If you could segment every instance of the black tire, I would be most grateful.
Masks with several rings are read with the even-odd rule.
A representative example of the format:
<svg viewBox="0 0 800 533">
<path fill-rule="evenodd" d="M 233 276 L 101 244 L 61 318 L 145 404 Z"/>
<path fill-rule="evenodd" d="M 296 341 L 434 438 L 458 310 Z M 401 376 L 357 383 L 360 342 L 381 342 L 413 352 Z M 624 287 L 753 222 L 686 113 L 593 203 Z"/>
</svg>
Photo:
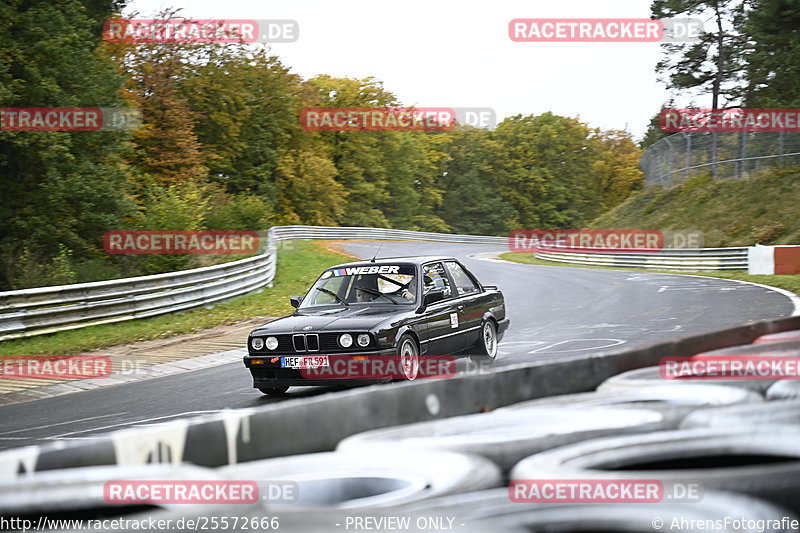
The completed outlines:
<svg viewBox="0 0 800 533">
<path fill-rule="evenodd" d="M 413 381 L 418 377 L 420 364 L 419 363 L 419 346 L 413 336 L 409 334 L 403 334 L 400 339 L 397 346 L 397 365 L 398 371 L 404 376 L 398 381 Z"/>
<path fill-rule="evenodd" d="M 768 390 L 766 395 L 768 400 L 796 399 L 800 398 L 800 383 L 796 380 L 785 379 L 783 380 L 779 380 L 772 385 Z"/>
<path fill-rule="evenodd" d="M 263 394 L 271 396 L 280 396 L 285 394 L 288 390 L 290 386 L 277 386 L 275 387 L 264 387 L 259 389 Z"/>
<path fill-rule="evenodd" d="M 480 336 L 477 342 L 470 351 L 470 356 L 474 362 L 478 363 L 493 362 L 497 359 L 498 341 L 497 326 L 493 320 L 487 319 L 482 323 L 480 331 Z"/>
<path fill-rule="evenodd" d="M 664 379 L 661 374 L 661 369 L 658 365 L 631 370 L 611 377 L 598 386 L 597 391 L 610 393 L 628 391 L 635 389 L 646 389 L 651 387 L 664 385 L 671 386 L 680 384 L 684 385 L 706 385 L 710 384 L 748 389 L 763 394 L 776 381 L 772 380 L 726 380 L 722 379 L 705 380 L 699 379 L 676 380 Z"/>
<path fill-rule="evenodd" d="M 478 456 L 437 451 L 415 450 L 412 461 L 402 460 L 409 455 L 401 448 L 391 446 L 353 452 L 324 452 L 258 460 L 226 466 L 214 471 L 225 479 L 296 480 L 295 502 L 286 502 L 284 509 L 316 507 L 329 508 L 345 505 L 350 510 L 360 507 L 381 507 L 418 501 L 433 497 L 498 487 L 504 482 L 498 467 L 489 460 Z M 268 506 L 283 506 L 282 502 L 270 502 Z"/>
<path fill-rule="evenodd" d="M 547 408 L 496 411 L 487 413 L 459 416 L 371 430 L 347 437 L 338 444 L 337 450 L 356 453 L 389 446 L 398 446 L 411 456 L 421 450 L 436 450 L 471 454 L 483 456 L 497 464 L 506 472 L 519 461 L 532 454 L 580 441 L 614 435 L 648 432 L 673 427 L 674 422 L 666 420 L 660 413 L 651 410 L 595 408 L 577 409 Z"/>
<path fill-rule="evenodd" d="M 740 494 L 718 491 L 704 491 L 702 503 L 664 501 L 656 503 L 526 503 L 511 501 L 508 488 L 484 490 L 438 497 L 403 505 L 396 510 L 412 516 L 454 516 L 472 531 L 500 531 L 507 533 L 538 531 L 560 532 L 571 531 L 650 531 L 657 533 L 653 519 L 659 516 L 666 525 L 672 523 L 674 519 L 701 522 L 724 519 L 726 515 L 746 519 L 743 523 L 752 525 L 734 531 L 738 533 L 776 533 L 782 530 L 779 524 L 766 528 L 758 527 L 766 521 L 775 524 L 782 516 L 791 515 L 788 511 L 761 500 Z M 680 531 L 692 533 L 707 530 L 683 527 Z M 715 529 L 717 533 L 732 532 L 731 528 Z M 668 525 L 661 531 L 669 531 Z"/>
<path fill-rule="evenodd" d="M 798 511 L 800 506 L 796 496 L 800 490 L 800 449 L 796 446 L 800 439 L 800 430 L 797 426 L 774 425 L 759 430 L 750 426 L 686 429 L 595 439 L 564 446 L 530 456 L 516 464 L 511 473 L 512 479 L 639 479 L 658 480 L 664 483 L 688 483 L 701 480 L 705 490 L 718 490 L 739 492 L 762 498 Z"/>
<path fill-rule="evenodd" d="M 753 426 L 784 425 L 800 425 L 800 399 L 775 400 L 766 402 L 749 403 L 706 409 L 701 409 L 691 413 L 680 422 L 680 429 L 711 427 L 739 427 L 744 425 Z"/>
<path fill-rule="evenodd" d="M 777 333 L 762 335 L 753 341 L 753 345 L 759 345 L 777 342 L 800 341 L 800 330 L 791 330 Z"/>
<path fill-rule="evenodd" d="M 742 388 L 703 384 L 673 384 L 635 388 L 610 392 L 589 392 L 560 395 L 536 399 L 514 404 L 498 409 L 497 411 L 528 409 L 535 407 L 561 407 L 568 408 L 609 407 L 625 409 L 640 409 L 657 410 L 669 419 L 674 420 L 676 427 L 683 418 L 691 413 L 715 412 L 721 406 L 756 404 L 763 410 L 769 410 L 759 393 Z"/>
</svg>

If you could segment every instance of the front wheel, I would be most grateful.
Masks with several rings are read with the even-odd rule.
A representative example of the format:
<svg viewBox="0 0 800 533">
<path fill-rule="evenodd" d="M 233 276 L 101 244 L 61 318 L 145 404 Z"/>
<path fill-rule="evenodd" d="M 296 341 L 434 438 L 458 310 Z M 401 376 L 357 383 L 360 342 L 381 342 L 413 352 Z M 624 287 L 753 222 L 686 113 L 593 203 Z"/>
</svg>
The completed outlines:
<svg viewBox="0 0 800 533">
<path fill-rule="evenodd" d="M 288 390 L 290 386 L 277 386 L 275 387 L 264 387 L 259 389 L 263 394 L 271 396 L 279 396 L 285 394 Z"/>
<path fill-rule="evenodd" d="M 419 369 L 419 348 L 414 338 L 410 335 L 404 335 L 398 344 L 398 348 L 399 370 L 403 380 L 410 381 L 417 379 Z"/>
<path fill-rule="evenodd" d="M 497 333 L 494 321 L 489 319 L 485 321 L 481 327 L 481 334 L 476 346 L 474 358 L 476 362 L 485 361 L 495 362 L 498 348 Z"/>
</svg>

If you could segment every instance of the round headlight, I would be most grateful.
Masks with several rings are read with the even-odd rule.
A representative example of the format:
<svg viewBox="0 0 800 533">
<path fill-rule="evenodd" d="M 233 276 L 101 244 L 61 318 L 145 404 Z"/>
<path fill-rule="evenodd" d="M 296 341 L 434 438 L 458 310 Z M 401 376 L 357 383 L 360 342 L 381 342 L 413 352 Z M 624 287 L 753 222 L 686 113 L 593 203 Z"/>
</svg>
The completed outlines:
<svg viewBox="0 0 800 533">
<path fill-rule="evenodd" d="M 369 335 L 365 334 L 359 334 L 357 338 L 357 342 L 360 347 L 364 347 L 368 346 L 370 342 L 370 338 Z"/>
<path fill-rule="evenodd" d="M 349 348 L 353 343 L 353 339 L 351 335 L 349 334 L 342 334 L 339 338 L 339 343 L 342 347 L 347 348 Z"/>
<path fill-rule="evenodd" d="M 260 350 L 263 348 L 264 344 L 263 338 L 255 337 L 251 339 L 251 347 L 255 350 Z"/>
<path fill-rule="evenodd" d="M 277 338 L 273 337 L 268 337 L 266 340 L 266 347 L 270 350 L 275 350 L 278 346 L 278 342 Z"/>
</svg>

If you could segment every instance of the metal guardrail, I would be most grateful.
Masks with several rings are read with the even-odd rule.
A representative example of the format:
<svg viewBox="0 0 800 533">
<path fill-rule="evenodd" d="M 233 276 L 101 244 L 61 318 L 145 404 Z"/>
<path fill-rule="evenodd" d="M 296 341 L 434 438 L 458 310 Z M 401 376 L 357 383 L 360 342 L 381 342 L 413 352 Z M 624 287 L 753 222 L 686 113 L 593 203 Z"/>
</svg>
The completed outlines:
<svg viewBox="0 0 800 533">
<path fill-rule="evenodd" d="M 275 273 L 278 243 L 288 240 L 329 239 L 365 240 L 417 240 L 487 244 L 506 244 L 506 238 L 468 235 L 457 235 L 376 228 L 307 226 L 281 226 L 270 228 L 265 252 L 257 256 L 213 266 L 154 275 L 105 281 L 0 292 L 0 341 L 102 324 L 155 316 L 209 305 L 264 288 L 272 283 Z"/>
<path fill-rule="evenodd" d="M 534 256 L 541 259 L 557 262 L 598 266 L 616 266 L 667 270 L 688 271 L 748 270 L 748 247 L 730 248 L 704 248 L 666 249 L 656 253 L 645 253 L 641 254 L 627 253 L 586 252 L 582 253 L 548 251 L 546 252 L 535 252 Z"/>
</svg>

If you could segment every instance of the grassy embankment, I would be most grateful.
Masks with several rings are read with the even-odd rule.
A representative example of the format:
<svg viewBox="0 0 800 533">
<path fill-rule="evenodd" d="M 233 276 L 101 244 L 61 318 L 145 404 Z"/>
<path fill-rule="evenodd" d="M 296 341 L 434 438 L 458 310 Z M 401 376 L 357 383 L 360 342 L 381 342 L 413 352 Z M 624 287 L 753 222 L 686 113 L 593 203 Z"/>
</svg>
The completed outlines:
<svg viewBox="0 0 800 533">
<path fill-rule="evenodd" d="M 755 244 L 800 244 L 800 168 L 789 169 L 772 169 L 741 180 L 721 180 L 713 182 L 708 175 L 690 179 L 683 185 L 667 189 L 655 188 L 635 194 L 623 203 L 595 220 L 589 227 L 599 228 L 689 229 L 703 231 L 705 247 L 751 246 Z M 681 272 L 687 274 L 740 280 L 769 285 L 800 293 L 800 275 L 750 275 L 741 271 L 722 272 Z M 525 263 L 552 266 L 567 266 L 563 263 L 540 260 L 527 253 L 505 253 L 503 259 Z M 653 272 L 678 273 L 673 271 L 663 270 L 567 265 L 582 268 L 599 268 Z"/>
</svg>

